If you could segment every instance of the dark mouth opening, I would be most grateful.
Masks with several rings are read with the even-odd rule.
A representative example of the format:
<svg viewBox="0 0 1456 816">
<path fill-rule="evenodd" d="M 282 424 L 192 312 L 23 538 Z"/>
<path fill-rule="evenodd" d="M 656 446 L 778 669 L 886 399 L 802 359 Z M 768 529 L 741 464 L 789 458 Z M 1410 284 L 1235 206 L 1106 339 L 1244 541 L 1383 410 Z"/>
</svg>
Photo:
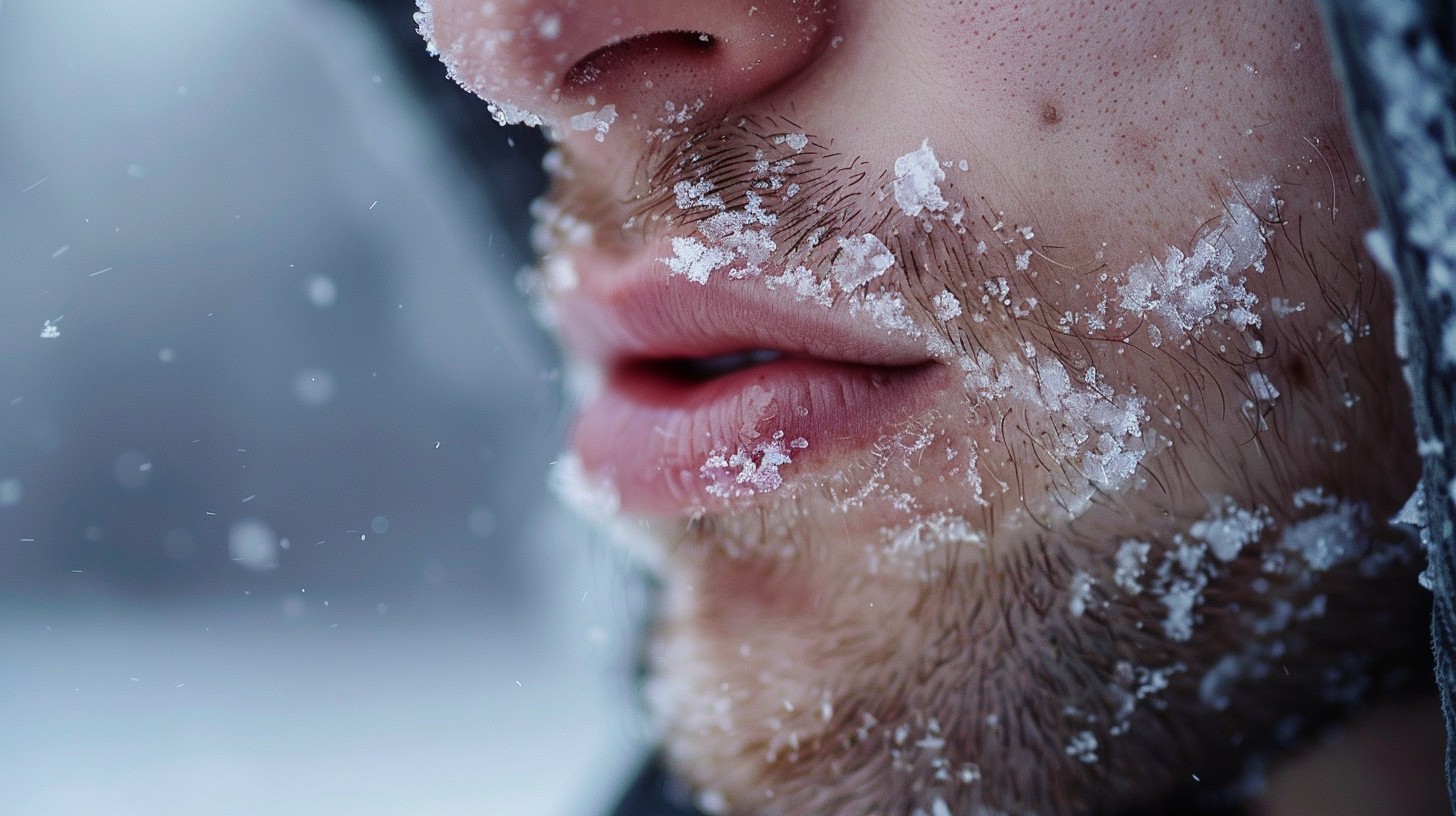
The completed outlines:
<svg viewBox="0 0 1456 816">
<path fill-rule="evenodd" d="M 782 352 L 766 349 L 753 349 L 740 352 L 698 358 L 670 358 L 654 360 L 644 360 L 629 364 L 629 368 L 679 383 L 690 384 L 704 383 L 746 369 L 776 361 L 784 357 Z"/>
</svg>

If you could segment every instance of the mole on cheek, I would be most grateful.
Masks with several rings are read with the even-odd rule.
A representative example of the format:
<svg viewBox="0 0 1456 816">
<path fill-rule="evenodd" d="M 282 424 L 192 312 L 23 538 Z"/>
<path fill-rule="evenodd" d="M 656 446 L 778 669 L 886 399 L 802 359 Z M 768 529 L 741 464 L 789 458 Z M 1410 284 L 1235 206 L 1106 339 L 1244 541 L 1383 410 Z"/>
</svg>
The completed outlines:
<svg viewBox="0 0 1456 816">
<path fill-rule="evenodd" d="M 1041 125 L 1046 128 L 1054 128 L 1062 124 L 1063 116 L 1056 102 L 1048 100 L 1042 103 L 1039 113 L 1039 117 Z"/>
<path fill-rule="evenodd" d="M 1294 389 L 1307 388 L 1311 383 L 1311 373 L 1308 365 L 1303 356 L 1299 354 L 1293 354 L 1285 363 L 1285 372 L 1287 380 Z"/>
</svg>

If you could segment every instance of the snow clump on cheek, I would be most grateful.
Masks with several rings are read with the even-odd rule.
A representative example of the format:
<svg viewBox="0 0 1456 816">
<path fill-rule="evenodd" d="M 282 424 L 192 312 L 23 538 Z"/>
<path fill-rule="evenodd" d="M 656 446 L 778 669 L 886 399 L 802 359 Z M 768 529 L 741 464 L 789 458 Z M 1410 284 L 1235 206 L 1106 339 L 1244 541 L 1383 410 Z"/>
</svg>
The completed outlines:
<svg viewBox="0 0 1456 816">
<path fill-rule="evenodd" d="M 1246 286 L 1248 273 L 1263 273 L 1271 222 L 1276 222 L 1279 205 L 1273 184 L 1268 178 L 1240 185 L 1226 203 L 1222 221 L 1195 241 L 1190 251 L 1169 245 L 1165 257 L 1148 259 L 1129 268 L 1125 282 L 1118 288 L 1119 307 L 1138 320 L 1152 318 L 1163 330 L 1184 338 L 1184 347 L 1198 338 L 1211 323 L 1220 322 L 1239 332 L 1261 326 L 1261 318 L 1257 311 L 1259 300 Z M 1154 336 L 1154 346 L 1161 342 Z"/>
<path fill-rule="evenodd" d="M 945 179 L 945 174 L 926 138 L 922 143 L 921 147 L 896 159 L 894 166 L 895 176 L 892 187 L 895 200 L 905 216 L 914 218 L 924 211 L 941 212 L 949 206 L 937 183 Z"/>
</svg>

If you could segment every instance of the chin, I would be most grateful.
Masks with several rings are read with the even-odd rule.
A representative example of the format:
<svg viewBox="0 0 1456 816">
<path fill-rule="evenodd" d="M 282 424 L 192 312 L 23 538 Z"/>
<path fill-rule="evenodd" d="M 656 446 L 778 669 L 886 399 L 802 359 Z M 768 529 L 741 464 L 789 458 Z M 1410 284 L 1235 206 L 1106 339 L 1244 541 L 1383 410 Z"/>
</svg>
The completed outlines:
<svg viewBox="0 0 1456 816">
<path fill-rule="evenodd" d="M 1282 756 L 1372 698 L 1400 687 L 1424 658 L 1423 599 L 1410 591 L 1417 555 L 1406 534 L 1338 502 L 1303 512 L 1301 521 L 1272 518 L 1227 562 L 1194 537 L 1219 535 L 1195 520 L 1164 541 L 1115 535 L 1127 508 L 1089 510 L 1081 530 L 1022 532 L 988 542 L 948 526 L 922 533 L 915 553 L 891 553 L 885 530 L 844 512 L 819 489 L 773 507 L 699 516 L 676 529 L 662 559 L 663 603 L 651 642 L 646 698 L 664 733 L 668 762 L 698 792 L 701 809 L 724 814 L 1075 814 L 1194 811 L 1258 795 L 1263 773 Z M 1131 539 L 1148 544 L 1119 573 L 1117 553 Z M 1316 548 L 1319 541 L 1341 548 L 1333 560 Z"/>
</svg>

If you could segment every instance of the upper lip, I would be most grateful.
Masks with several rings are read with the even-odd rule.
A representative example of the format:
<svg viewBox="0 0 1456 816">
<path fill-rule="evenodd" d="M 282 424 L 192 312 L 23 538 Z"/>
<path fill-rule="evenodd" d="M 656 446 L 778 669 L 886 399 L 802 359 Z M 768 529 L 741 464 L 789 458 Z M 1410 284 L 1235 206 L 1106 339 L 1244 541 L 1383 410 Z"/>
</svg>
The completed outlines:
<svg viewBox="0 0 1456 816">
<path fill-rule="evenodd" d="M 860 365 L 886 367 L 913 366 L 932 361 L 923 338 L 886 330 L 845 311 L 798 301 L 789 292 L 769 290 L 761 281 L 732 279 L 720 274 L 703 285 L 670 275 L 652 253 L 644 253 L 634 261 L 591 270 L 592 259 L 581 259 L 580 285 L 556 297 L 557 327 L 566 345 L 577 357 L 611 369 L 630 363 L 697 360 L 758 351 Z"/>
</svg>

